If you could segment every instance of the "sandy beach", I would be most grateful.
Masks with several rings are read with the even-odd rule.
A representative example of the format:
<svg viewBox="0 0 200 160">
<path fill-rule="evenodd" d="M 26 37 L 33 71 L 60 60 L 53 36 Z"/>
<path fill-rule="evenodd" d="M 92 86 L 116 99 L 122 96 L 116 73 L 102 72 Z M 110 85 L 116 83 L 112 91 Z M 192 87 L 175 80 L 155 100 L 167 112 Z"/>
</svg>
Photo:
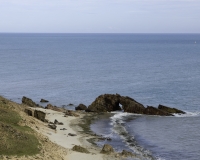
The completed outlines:
<svg viewBox="0 0 200 160">
<path fill-rule="evenodd" d="M 50 128 L 49 128 L 47 124 L 42 124 L 39 128 L 41 129 L 36 129 L 38 132 L 48 137 L 50 141 L 66 149 L 67 149 L 67 155 L 63 157 L 66 160 L 71 160 L 69 159 L 77 160 L 81 158 L 82 159 L 92 160 L 94 159 L 98 160 L 105 159 L 105 156 L 102 154 L 100 154 L 100 148 L 95 147 L 87 141 L 86 142 L 87 138 L 91 138 L 91 137 L 81 134 L 76 130 L 80 129 L 81 131 L 81 128 L 77 126 L 72 127 L 70 124 L 74 122 L 79 120 L 81 116 L 84 116 L 80 114 L 79 113 L 80 117 L 64 116 L 64 113 L 51 110 L 47 109 L 38 108 L 37 110 L 40 110 L 46 113 L 46 119 L 50 122 L 54 122 L 56 118 L 56 120 L 63 123 L 63 125 L 57 125 L 56 131 Z M 76 152 L 71 150 L 75 145 L 81 146 L 85 148 L 90 152 L 89 154 Z M 67 134 L 73 134 L 76 136 L 71 136 Z"/>
<path fill-rule="evenodd" d="M 106 153 L 101 153 L 102 149 L 93 143 L 90 143 L 101 138 L 99 135 L 93 134 L 89 129 L 88 119 L 89 121 L 97 115 L 94 113 L 88 113 L 80 111 L 72 111 L 73 114 L 66 114 L 66 110 L 61 111 L 57 111 L 40 107 L 30 107 L 24 104 L 19 104 L 5 99 L 1 96 L 1 102 L 3 102 L 12 110 L 16 112 L 20 115 L 21 119 L 19 122 L 19 126 L 28 126 L 34 130 L 33 134 L 37 137 L 40 145 L 38 146 L 39 152 L 38 154 L 30 156 L 18 156 L 4 155 L 0 155 L 0 159 L 21 160 L 32 160 L 36 159 L 41 160 L 80 160 L 106 160 L 123 159 L 127 156 L 121 154 L 114 151 L 107 150 Z M 44 122 L 34 117 L 27 114 L 26 110 L 33 111 L 33 113 L 42 112 L 40 113 L 45 114 L 45 120 Z M 51 126 L 55 126 L 57 127 L 52 129 Z M 78 149 L 74 149 L 74 147 L 78 147 Z"/>
</svg>

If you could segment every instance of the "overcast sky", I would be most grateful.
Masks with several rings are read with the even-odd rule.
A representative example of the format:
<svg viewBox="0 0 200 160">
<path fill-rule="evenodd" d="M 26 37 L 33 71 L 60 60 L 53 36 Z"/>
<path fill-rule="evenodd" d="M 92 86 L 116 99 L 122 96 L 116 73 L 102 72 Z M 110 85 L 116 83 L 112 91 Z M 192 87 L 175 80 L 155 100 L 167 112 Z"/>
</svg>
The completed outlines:
<svg viewBox="0 0 200 160">
<path fill-rule="evenodd" d="M 23 32 L 66 33 L 200 33 L 200 0 L 0 0 L 0 32 Z"/>
</svg>

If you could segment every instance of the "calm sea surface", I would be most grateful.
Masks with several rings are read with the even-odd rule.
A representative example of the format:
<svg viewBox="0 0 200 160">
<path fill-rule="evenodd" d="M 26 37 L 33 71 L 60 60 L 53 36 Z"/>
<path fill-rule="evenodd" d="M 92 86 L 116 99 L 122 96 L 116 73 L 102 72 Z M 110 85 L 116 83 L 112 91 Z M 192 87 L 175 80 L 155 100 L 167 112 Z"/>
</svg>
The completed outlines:
<svg viewBox="0 0 200 160">
<path fill-rule="evenodd" d="M 145 116 L 122 113 L 117 113 L 113 116 L 109 117 L 103 117 L 91 126 L 92 130 L 106 136 L 113 137 L 111 143 L 114 145 L 116 150 L 120 151 L 124 148 L 137 152 L 141 159 L 158 159 L 175 160 L 179 159 L 186 160 L 200 160 L 200 60 L 200 34 L 2 34 L 0 36 L 0 95 L 17 102 L 21 103 L 22 96 L 27 96 L 39 103 L 40 99 L 44 98 L 49 100 L 51 104 L 59 106 L 66 105 L 70 103 L 77 105 L 81 103 L 88 105 L 92 103 L 96 97 L 102 94 L 109 93 L 113 94 L 118 93 L 122 95 L 131 97 L 142 104 L 156 106 L 160 104 L 178 108 L 187 112 L 184 116 L 177 115 L 172 117 Z"/>
</svg>

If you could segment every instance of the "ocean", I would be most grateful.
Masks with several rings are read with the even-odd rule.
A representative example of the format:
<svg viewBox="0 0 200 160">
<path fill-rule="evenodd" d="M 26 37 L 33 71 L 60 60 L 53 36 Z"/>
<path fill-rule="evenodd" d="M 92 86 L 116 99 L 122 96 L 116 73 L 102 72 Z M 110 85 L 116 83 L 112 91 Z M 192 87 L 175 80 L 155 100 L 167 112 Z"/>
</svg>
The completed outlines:
<svg viewBox="0 0 200 160">
<path fill-rule="evenodd" d="M 181 109 L 187 113 L 184 115 L 176 115 L 172 117 L 168 117 L 137 115 L 128 113 L 116 112 L 111 116 L 104 116 L 94 122 L 91 126 L 91 130 L 97 133 L 112 138 L 112 141 L 106 142 L 99 142 L 98 145 L 103 145 L 103 143 L 111 143 L 117 152 L 123 149 L 130 150 L 138 154 L 141 159 L 177 160 L 177 159 L 186 160 L 200 160 L 200 87 L 200 34 L 46 34 L 0 33 L 0 95 L 1 95 L 20 104 L 23 96 L 29 97 L 37 103 L 43 98 L 49 100 L 51 104 L 58 106 L 65 106 L 71 109 L 81 103 L 88 105 L 92 103 L 99 95 L 107 93 L 114 94 L 118 94 L 131 97 L 145 106 L 148 105 L 157 107 L 160 104 Z M 71 102 L 75 106 L 68 106 Z"/>
</svg>

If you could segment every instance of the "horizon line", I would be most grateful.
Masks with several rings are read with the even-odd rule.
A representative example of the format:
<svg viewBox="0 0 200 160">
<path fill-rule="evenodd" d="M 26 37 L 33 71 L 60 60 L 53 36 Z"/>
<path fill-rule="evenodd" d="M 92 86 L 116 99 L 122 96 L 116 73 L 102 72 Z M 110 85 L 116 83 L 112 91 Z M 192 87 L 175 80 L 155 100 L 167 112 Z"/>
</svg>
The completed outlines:
<svg viewBox="0 0 200 160">
<path fill-rule="evenodd" d="M 107 32 L 0 32 L 0 34 L 200 34 L 200 33 L 189 32 L 185 33 L 173 32 L 166 32 L 168 33 L 162 32 L 154 32 L 150 33 L 146 32 L 138 32 L 140 33 L 128 32 L 129 33 L 125 32 L 118 32 L 114 33 L 113 31 L 113 33 Z"/>
</svg>

